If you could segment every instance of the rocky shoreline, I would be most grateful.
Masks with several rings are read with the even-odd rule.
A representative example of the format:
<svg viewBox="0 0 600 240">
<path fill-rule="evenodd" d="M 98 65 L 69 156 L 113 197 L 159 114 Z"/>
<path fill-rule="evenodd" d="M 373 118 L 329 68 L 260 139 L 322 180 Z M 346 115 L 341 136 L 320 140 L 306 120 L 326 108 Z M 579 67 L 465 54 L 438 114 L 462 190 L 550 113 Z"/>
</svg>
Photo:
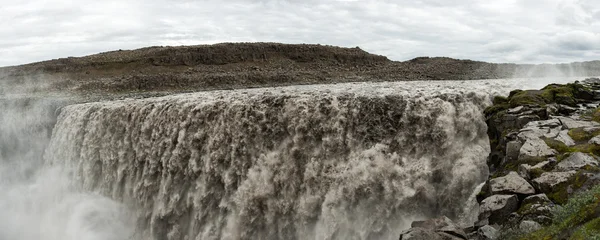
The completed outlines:
<svg viewBox="0 0 600 240">
<path fill-rule="evenodd" d="M 490 177 L 482 187 L 477 199 L 480 205 L 478 221 L 468 228 L 462 228 L 446 217 L 414 222 L 409 229 L 401 233 L 400 240 L 435 239 L 476 239 L 480 240 L 495 239 L 593 239 L 600 234 L 600 157 L 600 79 L 590 78 L 583 81 L 564 85 L 554 84 L 549 85 L 540 90 L 513 90 L 507 98 L 499 96 L 494 99 L 493 105 L 485 110 L 486 122 L 492 151 L 488 159 Z"/>
</svg>

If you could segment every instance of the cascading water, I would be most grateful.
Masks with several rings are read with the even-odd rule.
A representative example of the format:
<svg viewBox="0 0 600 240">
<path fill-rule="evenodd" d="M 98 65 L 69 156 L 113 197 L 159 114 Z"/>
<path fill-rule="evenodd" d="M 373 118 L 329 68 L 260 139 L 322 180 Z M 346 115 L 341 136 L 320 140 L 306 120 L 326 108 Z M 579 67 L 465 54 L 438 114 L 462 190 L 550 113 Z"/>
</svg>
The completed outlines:
<svg viewBox="0 0 600 240">
<path fill-rule="evenodd" d="M 134 231 L 127 228 L 132 222 L 124 206 L 108 198 L 95 194 L 82 191 L 76 187 L 61 166 L 53 166 L 43 163 L 42 156 L 50 139 L 58 108 L 66 103 L 62 100 L 56 100 L 26 97 L 6 97 L 0 99 L 0 239 L 5 240 L 96 240 L 127 239 L 121 236 L 131 236 Z"/>
<path fill-rule="evenodd" d="M 65 103 L 53 103 L 45 100 L 2 102 L 0 120 L 0 239 L 30 240 L 193 239 L 397 239 L 399 232 L 413 220 L 441 215 L 462 219 L 468 224 L 474 209 L 471 204 L 473 189 L 486 178 L 485 159 L 489 151 L 482 111 L 495 93 L 505 94 L 521 82 L 499 81 L 367 83 L 305 86 L 182 94 L 156 98 L 88 103 L 63 107 L 55 127 L 57 109 Z"/>
<path fill-rule="evenodd" d="M 467 90 L 472 83 L 462 85 L 389 83 L 371 84 L 346 84 L 194 93 L 155 98 L 81 104 L 64 108 L 56 126 L 46 157 L 49 164 L 67 166 L 84 188 L 128 204 L 138 210 L 138 237 L 145 239 L 394 239 L 411 220 L 443 214 L 455 218 L 470 214 L 463 209 L 474 188 L 487 177 L 486 157 L 490 150 L 482 110 L 490 101 L 491 87 L 481 92 Z"/>
</svg>

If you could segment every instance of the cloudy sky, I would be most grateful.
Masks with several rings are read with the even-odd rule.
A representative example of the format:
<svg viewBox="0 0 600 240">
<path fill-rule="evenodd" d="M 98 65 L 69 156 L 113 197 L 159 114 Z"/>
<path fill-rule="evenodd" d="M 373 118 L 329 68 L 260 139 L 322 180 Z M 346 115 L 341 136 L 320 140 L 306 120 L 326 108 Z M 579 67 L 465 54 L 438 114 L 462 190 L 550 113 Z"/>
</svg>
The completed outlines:
<svg viewBox="0 0 600 240">
<path fill-rule="evenodd" d="M 155 45 L 187 45 L 226 42 L 251 42 L 260 41 L 294 43 L 315 43 L 353 47 L 358 46 L 370 52 L 387 56 L 394 60 L 407 60 L 417 56 L 446 56 L 496 62 L 540 63 L 547 62 L 564 62 L 600 59 L 600 0 L 369 0 L 170 0 L 0 0 L 0 66 L 13 65 L 68 56 L 79 56 L 117 49 L 132 49 Z"/>
</svg>

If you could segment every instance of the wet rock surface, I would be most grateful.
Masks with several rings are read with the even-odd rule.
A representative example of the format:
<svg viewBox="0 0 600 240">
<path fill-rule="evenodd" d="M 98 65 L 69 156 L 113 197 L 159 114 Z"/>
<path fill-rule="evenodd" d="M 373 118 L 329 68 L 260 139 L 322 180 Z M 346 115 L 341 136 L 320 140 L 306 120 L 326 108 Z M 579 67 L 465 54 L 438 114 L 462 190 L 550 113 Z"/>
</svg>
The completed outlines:
<svg viewBox="0 0 600 240">
<path fill-rule="evenodd" d="M 507 99 L 496 98 L 493 106 L 485 110 L 492 152 L 487 160 L 491 175 L 477 196 L 480 206 L 478 221 L 465 230 L 469 239 L 568 239 L 572 235 L 577 235 L 576 239 L 589 239 L 578 236 L 587 236 L 595 231 L 592 225 L 578 225 L 555 232 L 544 230 L 545 227 L 555 223 L 557 209 L 562 209 L 572 196 L 600 184 L 599 164 L 600 148 L 600 112 L 598 106 L 600 98 L 600 79 L 587 79 L 587 80 L 564 85 L 552 84 L 540 90 L 513 91 Z M 593 212 L 600 212 L 600 204 L 596 210 L 585 210 L 586 214 L 572 220 L 582 224 L 593 219 L 585 216 L 600 216 Z"/>
</svg>

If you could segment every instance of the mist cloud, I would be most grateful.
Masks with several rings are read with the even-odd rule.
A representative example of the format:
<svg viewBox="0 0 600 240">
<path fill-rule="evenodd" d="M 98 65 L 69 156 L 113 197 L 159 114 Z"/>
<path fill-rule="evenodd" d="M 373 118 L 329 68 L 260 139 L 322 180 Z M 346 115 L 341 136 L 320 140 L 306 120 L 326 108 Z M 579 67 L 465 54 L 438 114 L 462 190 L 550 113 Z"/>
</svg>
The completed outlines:
<svg viewBox="0 0 600 240">
<path fill-rule="evenodd" d="M 600 59 L 599 33 L 600 29 L 600 2 L 593 0 L 543 0 L 497 1 L 460 0 L 454 1 L 430 0 L 413 1 L 405 0 L 393 1 L 355 0 L 335 1 L 263 0 L 193 1 L 189 0 L 126 1 L 56 0 L 48 1 L 40 0 L 14 1 L 0 0 L 0 61 L 0 66 L 18 64 L 61 57 L 86 55 L 108 50 L 137 48 L 153 45 L 181 45 L 249 41 L 267 41 L 291 43 L 317 43 L 353 47 L 358 46 L 370 52 L 385 55 L 395 60 L 405 60 L 418 56 L 445 56 L 497 62 L 510 62 L 531 63 L 579 61 Z"/>
</svg>

